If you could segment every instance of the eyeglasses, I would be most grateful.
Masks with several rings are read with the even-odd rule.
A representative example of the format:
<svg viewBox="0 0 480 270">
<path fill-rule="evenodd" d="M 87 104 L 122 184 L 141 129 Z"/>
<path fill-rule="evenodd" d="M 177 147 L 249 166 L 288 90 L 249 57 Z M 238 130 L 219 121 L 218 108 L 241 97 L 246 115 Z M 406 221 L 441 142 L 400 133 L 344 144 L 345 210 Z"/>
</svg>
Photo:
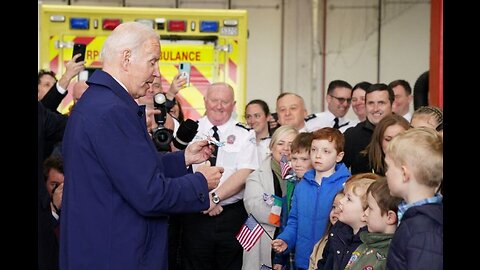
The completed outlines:
<svg viewBox="0 0 480 270">
<path fill-rule="evenodd" d="M 353 98 L 345 98 L 337 97 L 332 95 L 328 95 L 338 100 L 340 104 L 341 102 L 341 104 L 344 103 L 346 101 L 347 103 L 351 103 L 352 99 Z"/>
</svg>

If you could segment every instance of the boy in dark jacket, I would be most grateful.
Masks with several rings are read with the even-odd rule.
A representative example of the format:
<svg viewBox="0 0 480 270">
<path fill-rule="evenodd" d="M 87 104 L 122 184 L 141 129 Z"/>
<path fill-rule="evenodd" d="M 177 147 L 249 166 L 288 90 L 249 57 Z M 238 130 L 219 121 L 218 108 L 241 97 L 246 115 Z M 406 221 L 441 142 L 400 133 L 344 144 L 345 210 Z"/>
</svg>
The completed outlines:
<svg viewBox="0 0 480 270">
<path fill-rule="evenodd" d="M 369 269 L 382 270 L 386 269 L 386 260 L 390 243 L 397 228 L 397 210 L 401 199 L 390 195 L 390 191 L 385 177 L 383 177 L 370 185 L 367 191 L 367 200 L 368 206 L 365 212 L 365 217 L 367 224 L 368 232 L 361 232 L 360 237 L 362 244 L 353 252 L 345 270 L 358 270 Z"/>
<path fill-rule="evenodd" d="M 371 183 L 376 182 L 377 175 L 367 174 L 368 177 L 357 178 L 353 176 L 345 183 L 344 192 L 345 196 L 340 201 L 340 205 L 339 221 L 335 223 L 332 228 L 322 255 L 322 259 L 319 260 L 317 265 L 319 270 L 343 270 L 347 264 L 354 250 L 362 243 L 360 239 L 360 232 L 367 231 L 366 222 L 364 216 L 364 212 L 367 206 L 367 196 L 366 192 Z"/>
<path fill-rule="evenodd" d="M 387 168 L 386 175 L 391 195 L 403 198 L 398 208 L 399 227 L 395 233 L 390 245 L 387 261 L 387 269 L 391 270 L 404 269 L 427 269 L 432 270 L 443 269 L 443 209 L 442 196 L 435 193 L 443 180 L 443 141 L 440 133 L 432 129 L 426 128 L 415 128 L 406 131 L 395 137 L 386 148 L 385 157 Z"/>
</svg>

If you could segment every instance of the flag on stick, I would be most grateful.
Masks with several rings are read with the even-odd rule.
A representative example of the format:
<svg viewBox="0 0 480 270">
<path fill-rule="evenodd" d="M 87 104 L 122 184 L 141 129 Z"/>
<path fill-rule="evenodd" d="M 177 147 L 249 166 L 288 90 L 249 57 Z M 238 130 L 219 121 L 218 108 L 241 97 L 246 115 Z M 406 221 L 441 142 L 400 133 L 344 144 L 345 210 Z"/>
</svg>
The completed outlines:
<svg viewBox="0 0 480 270">
<path fill-rule="evenodd" d="M 271 205 L 271 210 L 269 214 L 269 223 L 276 226 L 280 226 L 280 222 L 282 207 L 282 198 L 272 194 L 273 200 L 274 200 L 272 206 Z"/>
<path fill-rule="evenodd" d="M 239 232 L 236 237 L 239 242 L 243 248 L 247 251 L 251 251 L 250 250 L 255 244 L 261 236 L 263 232 L 263 229 L 253 216 L 252 214 L 249 214 L 247 219 Z"/>
<path fill-rule="evenodd" d="M 288 160 L 286 155 L 282 155 L 281 158 L 280 163 L 282 179 L 287 179 L 291 177 L 293 176 L 290 174 L 290 170 L 291 172 L 292 168 Z"/>
</svg>

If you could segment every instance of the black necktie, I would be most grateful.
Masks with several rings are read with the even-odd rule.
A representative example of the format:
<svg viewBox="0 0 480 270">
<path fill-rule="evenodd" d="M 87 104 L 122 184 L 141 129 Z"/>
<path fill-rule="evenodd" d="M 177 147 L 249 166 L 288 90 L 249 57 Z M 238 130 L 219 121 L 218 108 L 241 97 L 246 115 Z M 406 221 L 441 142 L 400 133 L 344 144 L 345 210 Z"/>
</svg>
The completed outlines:
<svg viewBox="0 0 480 270">
<path fill-rule="evenodd" d="M 214 150 L 211 157 L 209 159 L 211 166 L 215 166 L 216 164 L 217 155 L 218 151 L 218 147 L 216 146 L 213 147 L 215 148 Z M 213 126 L 212 129 L 214 132 L 213 131 L 213 136 L 217 141 L 221 141 L 219 139 L 219 136 L 217 132 L 218 128 L 215 126 Z"/>
<path fill-rule="evenodd" d="M 335 121 L 333 128 L 338 129 L 339 129 L 339 120 L 336 116 L 334 119 L 334 123 Z"/>
</svg>

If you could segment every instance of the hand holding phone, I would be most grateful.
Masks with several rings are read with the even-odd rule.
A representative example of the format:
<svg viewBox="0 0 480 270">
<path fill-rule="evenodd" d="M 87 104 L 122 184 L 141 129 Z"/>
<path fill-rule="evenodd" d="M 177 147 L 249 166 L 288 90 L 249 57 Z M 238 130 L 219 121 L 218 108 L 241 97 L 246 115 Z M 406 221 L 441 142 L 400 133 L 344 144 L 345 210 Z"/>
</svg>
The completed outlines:
<svg viewBox="0 0 480 270">
<path fill-rule="evenodd" d="M 184 77 L 187 79 L 185 87 L 186 86 L 190 86 L 190 74 L 191 66 L 189 62 L 181 62 L 179 65 L 179 67 L 180 77 Z"/>
<path fill-rule="evenodd" d="M 80 53 L 81 55 L 81 56 L 77 58 L 75 62 L 85 61 L 86 46 L 85 44 L 75 43 L 73 47 L 72 59 L 75 55 L 76 55 Z"/>
</svg>

